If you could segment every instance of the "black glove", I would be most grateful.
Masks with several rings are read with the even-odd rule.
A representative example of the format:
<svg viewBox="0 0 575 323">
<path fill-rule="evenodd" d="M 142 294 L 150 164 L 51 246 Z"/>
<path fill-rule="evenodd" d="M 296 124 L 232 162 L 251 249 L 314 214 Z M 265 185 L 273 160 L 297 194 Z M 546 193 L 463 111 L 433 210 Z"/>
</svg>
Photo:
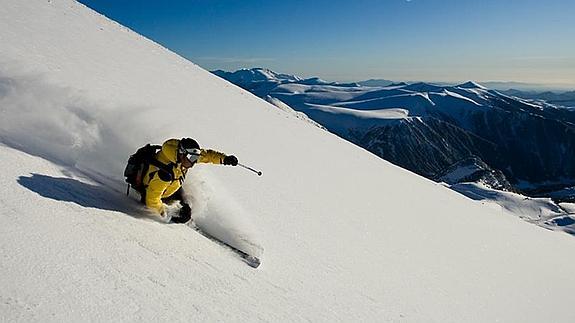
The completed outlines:
<svg viewBox="0 0 575 323">
<path fill-rule="evenodd" d="M 226 156 L 223 160 L 223 164 L 225 165 L 229 165 L 236 166 L 238 165 L 238 160 L 235 156 L 231 155 L 228 155 L 230 156 Z"/>
<path fill-rule="evenodd" d="M 179 212 L 179 216 L 177 217 L 172 217 L 171 222 L 176 223 L 184 223 L 188 222 L 191 218 L 191 209 L 189 205 L 187 204 L 183 204 L 183 205 Z"/>
</svg>

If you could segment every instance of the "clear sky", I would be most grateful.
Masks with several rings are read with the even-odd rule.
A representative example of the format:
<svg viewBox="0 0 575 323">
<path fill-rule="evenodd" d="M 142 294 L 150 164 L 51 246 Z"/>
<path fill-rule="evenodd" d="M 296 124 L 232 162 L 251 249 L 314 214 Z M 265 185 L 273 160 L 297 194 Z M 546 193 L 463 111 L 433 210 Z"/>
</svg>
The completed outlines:
<svg viewBox="0 0 575 323">
<path fill-rule="evenodd" d="M 575 84 L 575 0 L 346 0 L 165 0 L 79 0 L 84 4 L 159 43 L 209 70 L 220 69 L 231 71 L 239 68 L 266 67 L 278 72 L 293 74 L 305 77 L 317 76 L 330 81 L 355 81 L 373 78 L 398 80 L 453 81 L 475 80 L 480 81 L 495 80 Z"/>
</svg>

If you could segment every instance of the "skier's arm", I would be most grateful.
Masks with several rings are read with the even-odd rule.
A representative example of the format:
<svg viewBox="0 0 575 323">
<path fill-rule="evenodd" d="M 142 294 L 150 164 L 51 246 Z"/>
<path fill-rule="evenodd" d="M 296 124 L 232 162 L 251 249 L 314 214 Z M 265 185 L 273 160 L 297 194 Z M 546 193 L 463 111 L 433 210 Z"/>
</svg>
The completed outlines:
<svg viewBox="0 0 575 323">
<path fill-rule="evenodd" d="M 161 215 L 164 215 L 165 212 L 162 200 L 161 199 L 165 191 L 170 183 L 166 181 L 162 180 L 157 173 L 150 181 L 147 188 L 146 193 L 146 205 L 147 207 L 156 211 Z"/>
<path fill-rule="evenodd" d="M 226 155 L 220 152 L 213 150 L 210 149 L 206 150 L 202 149 L 200 157 L 198 161 L 200 163 L 202 163 L 223 164 L 223 161 L 226 156 Z"/>
</svg>

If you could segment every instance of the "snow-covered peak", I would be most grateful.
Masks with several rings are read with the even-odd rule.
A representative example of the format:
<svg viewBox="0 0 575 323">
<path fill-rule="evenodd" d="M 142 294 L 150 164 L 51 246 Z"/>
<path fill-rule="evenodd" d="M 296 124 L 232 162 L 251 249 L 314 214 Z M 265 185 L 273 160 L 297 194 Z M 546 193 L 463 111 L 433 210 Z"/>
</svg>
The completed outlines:
<svg viewBox="0 0 575 323">
<path fill-rule="evenodd" d="M 469 81 L 458 85 L 455 86 L 457 87 L 469 89 L 479 89 L 486 90 L 487 88 L 473 81 Z"/>
<path fill-rule="evenodd" d="M 307 85 L 332 85 L 336 83 L 334 83 L 325 81 L 318 77 L 312 77 L 314 78 L 310 78 L 304 79 L 298 82 L 298 84 Z"/>
<path fill-rule="evenodd" d="M 251 69 L 241 69 L 234 72 L 228 72 L 220 70 L 213 71 L 213 73 L 230 81 L 237 84 L 246 84 L 252 82 L 274 82 L 278 83 L 289 82 L 296 82 L 302 80 L 299 77 L 292 75 L 277 73 L 271 70 L 264 68 L 253 68 Z"/>
<path fill-rule="evenodd" d="M 416 83 L 408 84 L 403 87 L 405 89 L 410 91 L 421 92 L 438 92 L 443 91 L 444 87 L 427 83 L 423 82 L 418 82 Z"/>
</svg>

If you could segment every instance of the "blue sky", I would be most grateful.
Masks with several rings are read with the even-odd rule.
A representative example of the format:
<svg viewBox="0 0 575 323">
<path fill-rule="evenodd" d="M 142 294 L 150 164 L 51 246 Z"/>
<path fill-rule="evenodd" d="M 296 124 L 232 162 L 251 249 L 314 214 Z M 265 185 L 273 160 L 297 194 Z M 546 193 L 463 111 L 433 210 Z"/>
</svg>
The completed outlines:
<svg viewBox="0 0 575 323">
<path fill-rule="evenodd" d="M 482 81 L 495 80 L 575 84 L 575 0 L 487 0 L 467 1 L 445 0 L 307 0 L 236 0 L 174 0 L 170 1 L 134 0 L 79 0 L 84 4 L 159 43 L 207 69 L 235 70 L 239 68 L 266 67 L 279 72 L 308 76 L 318 76 L 331 81 L 354 81 L 372 78 L 383 78 L 395 80 L 457 81 L 471 80 Z"/>
</svg>

